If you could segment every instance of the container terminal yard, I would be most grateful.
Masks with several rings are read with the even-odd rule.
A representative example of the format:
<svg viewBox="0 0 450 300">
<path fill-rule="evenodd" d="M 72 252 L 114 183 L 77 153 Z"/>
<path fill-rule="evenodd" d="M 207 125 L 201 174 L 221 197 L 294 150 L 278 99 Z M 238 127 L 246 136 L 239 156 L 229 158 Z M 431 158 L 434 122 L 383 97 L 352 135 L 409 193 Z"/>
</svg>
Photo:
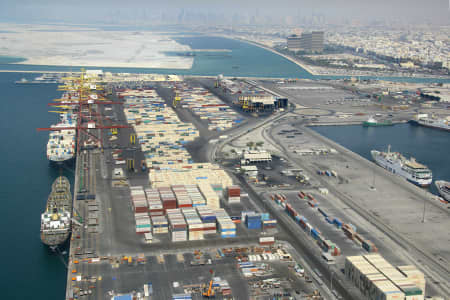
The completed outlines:
<svg viewBox="0 0 450 300">
<path fill-rule="evenodd" d="M 164 76 L 153 75 L 144 81 L 137 75 L 117 74 L 109 79 L 100 72 L 91 75 L 89 92 L 107 100 L 89 101 L 79 107 L 90 118 L 79 118 L 78 135 L 75 174 L 72 232 L 69 255 L 66 299 L 201 299 L 205 298 L 234 299 L 423 299 L 427 296 L 446 297 L 449 293 L 448 234 L 440 229 L 449 226 L 447 204 L 438 201 L 430 194 L 397 177 L 309 129 L 307 125 L 336 122 L 363 122 L 368 117 L 357 115 L 358 110 L 388 116 L 379 101 L 348 101 L 343 105 L 328 102 L 334 97 L 351 97 L 355 92 L 336 85 L 299 81 L 282 83 L 270 80 Z M 392 122 L 407 121 L 413 113 L 413 108 L 392 113 Z M 422 217 L 424 202 L 426 206 L 425 223 Z"/>
</svg>

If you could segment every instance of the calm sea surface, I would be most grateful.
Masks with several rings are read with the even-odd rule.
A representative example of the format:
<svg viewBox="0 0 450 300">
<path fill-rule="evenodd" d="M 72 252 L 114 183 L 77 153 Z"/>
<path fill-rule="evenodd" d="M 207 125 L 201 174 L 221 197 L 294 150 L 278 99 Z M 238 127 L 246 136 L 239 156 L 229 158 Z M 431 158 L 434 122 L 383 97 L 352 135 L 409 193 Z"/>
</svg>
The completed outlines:
<svg viewBox="0 0 450 300">
<path fill-rule="evenodd" d="M 0 73 L 0 126 L 1 130 L 0 157 L 1 172 L 0 173 L 0 198 L 2 202 L 3 214 L 0 220 L 2 236 L 1 248 L 2 264 L 0 271 L 0 276 L 2 299 L 64 299 L 66 276 L 66 269 L 61 256 L 52 253 L 40 242 L 40 215 L 44 210 L 53 180 L 60 174 L 67 176 L 73 183 L 73 173 L 69 168 L 60 170 L 50 167 L 45 153 L 48 136 L 48 132 L 36 132 L 37 127 L 48 127 L 57 121 L 58 115 L 48 113 L 47 103 L 59 95 L 56 84 L 42 85 L 15 85 L 14 81 L 27 76 L 31 79 L 30 74 L 8 73 Z"/>
</svg>

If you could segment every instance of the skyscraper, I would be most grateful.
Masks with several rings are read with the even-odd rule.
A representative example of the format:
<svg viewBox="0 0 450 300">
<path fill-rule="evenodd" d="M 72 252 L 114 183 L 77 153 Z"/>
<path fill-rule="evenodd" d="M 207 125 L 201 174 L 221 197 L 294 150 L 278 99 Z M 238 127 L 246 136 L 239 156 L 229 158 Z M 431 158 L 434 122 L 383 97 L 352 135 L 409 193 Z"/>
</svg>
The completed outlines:
<svg viewBox="0 0 450 300">
<path fill-rule="evenodd" d="M 314 31 L 310 33 L 302 33 L 301 36 L 296 35 L 292 35 L 287 38 L 287 42 L 288 50 L 293 51 L 297 51 L 302 50 L 308 52 L 322 52 L 324 47 L 324 31 Z"/>
</svg>

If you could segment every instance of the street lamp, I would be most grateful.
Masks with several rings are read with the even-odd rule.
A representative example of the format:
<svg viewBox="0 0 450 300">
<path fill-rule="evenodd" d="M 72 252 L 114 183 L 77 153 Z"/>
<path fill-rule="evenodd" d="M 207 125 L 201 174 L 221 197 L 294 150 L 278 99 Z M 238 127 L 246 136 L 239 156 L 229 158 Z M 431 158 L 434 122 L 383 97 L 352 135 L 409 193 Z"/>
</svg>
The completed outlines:
<svg viewBox="0 0 450 300">
<path fill-rule="evenodd" d="M 331 292 L 333 295 L 333 281 L 332 283 L 334 273 L 331 269 L 330 282 L 330 286 Z"/>
</svg>

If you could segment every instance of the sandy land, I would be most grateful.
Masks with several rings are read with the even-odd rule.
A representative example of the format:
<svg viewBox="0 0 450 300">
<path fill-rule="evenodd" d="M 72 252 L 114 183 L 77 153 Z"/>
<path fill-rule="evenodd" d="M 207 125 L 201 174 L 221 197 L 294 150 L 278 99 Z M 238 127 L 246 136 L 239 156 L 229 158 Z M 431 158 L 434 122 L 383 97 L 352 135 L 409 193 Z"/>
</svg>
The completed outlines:
<svg viewBox="0 0 450 300">
<path fill-rule="evenodd" d="M 182 45 L 173 40 L 166 34 L 153 32 L 119 31 L 101 31 L 94 28 L 55 26 L 0 24 L 0 29 L 9 32 L 0 32 L 0 55 L 26 58 L 22 64 L 65 66 L 119 67 L 191 69 L 193 62 L 193 57 L 169 56 L 163 52 L 170 51 L 187 51 L 191 50 L 189 46 Z"/>
</svg>

